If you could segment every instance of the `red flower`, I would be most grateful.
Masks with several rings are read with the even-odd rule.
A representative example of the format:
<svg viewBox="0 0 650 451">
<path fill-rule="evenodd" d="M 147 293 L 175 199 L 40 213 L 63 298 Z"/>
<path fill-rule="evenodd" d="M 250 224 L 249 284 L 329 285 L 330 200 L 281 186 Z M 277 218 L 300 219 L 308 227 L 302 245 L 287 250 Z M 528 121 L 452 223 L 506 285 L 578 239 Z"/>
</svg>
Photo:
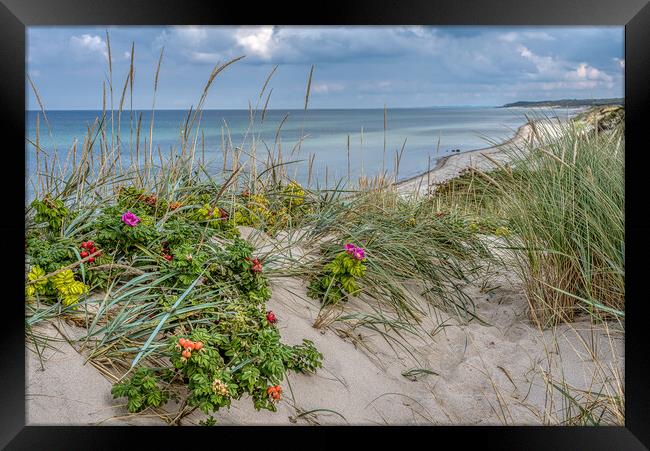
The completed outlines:
<svg viewBox="0 0 650 451">
<path fill-rule="evenodd" d="M 277 401 L 281 399 L 281 395 L 282 391 L 281 387 L 278 385 L 274 386 L 272 386 L 267 389 L 267 394 L 275 401 Z"/>
<path fill-rule="evenodd" d="M 253 272 L 260 273 L 262 272 L 262 265 L 258 258 L 256 258 L 252 260 L 253 265 L 252 268 Z"/>
<path fill-rule="evenodd" d="M 277 318 L 273 311 L 268 311 L 266 317 L 268 322 L 272 324 L 277 322 Z"/>
</svg>

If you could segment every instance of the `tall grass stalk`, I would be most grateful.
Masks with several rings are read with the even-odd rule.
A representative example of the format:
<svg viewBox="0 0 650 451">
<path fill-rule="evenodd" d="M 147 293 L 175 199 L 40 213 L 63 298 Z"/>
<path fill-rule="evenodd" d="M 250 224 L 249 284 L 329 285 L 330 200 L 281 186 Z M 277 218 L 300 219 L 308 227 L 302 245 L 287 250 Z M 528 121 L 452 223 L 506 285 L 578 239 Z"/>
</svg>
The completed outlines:
<svg viewBox="0 0 650 451">
<path fill-rule="evenodd" d="M 625 273 L 624 250 L 624 134 L 622 124 L 606 133 L 585 130 L 580 122 L 570 122 L 561 126 L 560 135 L 537 128 L 542 146 L 511 149 L 514 169 L 517 176 L 500 183 L 500 191 L 504 213 L 512 225 L 513 233 L 508 239 L 516 265 L 523 280 L 530 305 L 532 318 L 540 326 L 545 327 L 560 321 L 571 321 L 577 313 L 586 312 L 597 318 L 624 316 Z"/>
</svg>

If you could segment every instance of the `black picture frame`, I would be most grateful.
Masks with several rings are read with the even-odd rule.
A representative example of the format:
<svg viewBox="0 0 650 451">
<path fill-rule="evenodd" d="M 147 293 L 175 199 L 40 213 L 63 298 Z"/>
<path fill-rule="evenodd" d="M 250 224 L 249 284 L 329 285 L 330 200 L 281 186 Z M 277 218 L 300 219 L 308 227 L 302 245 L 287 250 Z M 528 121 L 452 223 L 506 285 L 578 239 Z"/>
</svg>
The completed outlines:
<svg viewBox="0 0 650 451">
<path fill-rule="evenodd" d="M 199 440 L 221 447 L 226 439 L 236 446 L 302 446 L 312 448 L 341 446 L 340 434 L 360 433 L 367 440 L 387 443 L 392 438 L 439 447 L 447 442 L 464 445 L 471 439 L 481 448 L 544 450 L 619 450 L 646 449 L 650 444 L 650 393 L 645 378 L 650 372 L 650 359 L 644 343 L 647 307 L 644 285 L 644 259 L 649 251 L 650 223 L 645 221 L 646 189 L 646 127 L 650 102 L 650 4 L 645 0 L 561 0 L 425 1 L 366 0 L 353 2 L 336 1 L 284 8 L 275 3 L 259 4 L 181 0 L 99 1 L 91 0 L 0 0 L 0 82 L 2 89 L 0 116 L 7 132 L 3 136 L 5 166 L 1 195 L 4 213 L 0 226 L 0 241 L 6 254 L 2 257 L 5 300 L 2 304 L 4 337 L 1 341 L 0 376 L 0 445 L 12 449 L 125 449 L 145 438 L 149 449 L 158 441 L 164 450 L 181 439 L 185 446 L 201 446 Z M 22 268 L 15 263 L 23 255 L 20 236 L 24 237 L 24 198 L 17 187 L 24 186 L 24 158 L 16 158 L 25 147 L 25 27 L 37 25 L 161 25 L 273 24 L 374 25 L 625 25 L 626 187 L 626 254 L 631 263 L 626 276 L 626 315 L 625 364 L 626 414 L 625 427 L 453 427 L 381 428 L 377 427 L 311 428 L 297 426 L 281 430 L 260 427 L 243 430 L 239 428 L 195 428 L 189 441 L 187 433 L 168 428 L 96 427 L 47 427 L 25 426 L 25 398 L 24 309 L 21 303 L 24 293 Z M 291 16 L 289 10 L 302 13 Z"/>
</svg>

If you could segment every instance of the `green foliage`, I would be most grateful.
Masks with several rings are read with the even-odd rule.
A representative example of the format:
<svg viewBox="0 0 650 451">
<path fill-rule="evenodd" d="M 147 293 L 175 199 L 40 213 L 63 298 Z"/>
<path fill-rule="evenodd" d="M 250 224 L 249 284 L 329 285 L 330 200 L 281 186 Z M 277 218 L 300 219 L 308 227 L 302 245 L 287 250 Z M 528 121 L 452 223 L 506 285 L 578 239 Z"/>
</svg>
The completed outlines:
<svg viewBox="0 0 650 451">
<path fill-rule="evenodd" d="M 305 192 L 301 185 L 295 181 L 292 181 L 282 188 L 283 201 L 284 205 L 291 211 L 300 207 L 304 205 L 305 201 Z"/>
<path fill-rule="evenodd" d="M 308 295 L 315 299 L 319 299 L 326 304 L 335 304 L 348 297 L 358 295 L 361 291 L 358 285 L 358 279 L 365 275 L 366 267 L 361 261 L 344 251 L 337 254 L 334 259 L 325 265 L 320 273 L 311 279 L 308 289 Z"/>
<path fill-rule="evenodd" d="M 290 226 L 296 226 L 305 216 L 313 211 L 312 206 L 308 204 L 305 190 L 294 180 L 285 185 L 280 183 L 262 193 L 251 194 L 247 192 L 241 194 L 240 201 L 235 211 L 234 218 L 235 223 L 239 225 L 251 226 L 265 231 L 272 234 Z"/>
<path fill-rule="evenodd" d="M 135 226 L 130 226 L 124 223 L 121 219 L 126 210 L 119 206 L 109 206 L 102 210 L 94 225 L 95 230 L 97 230 L 96 237 L 97 242 L 102 249 L 111 250 L 116 250 L 125 255 L 133 254 L 137 250 L 141 248 L 146 248 L 153 241 L 159 240 L 160 232 L 156 229 L 153 217 L 144 214 L 138 215 L 140 222 Z"/>
<path fill-rule="evenodd" d="M 207 253 L 203 251 L 195 244 L 184 243 L 170 249 L 173 259 L 169 262 L 165 262 L 166 267 L 163 271 L 163 273 L 170 271 L 177 273 L 175 280 L 179 282 L 181 286 L 186 286 L 193 282 L 202 272 L 204 264 L 208 257 Z"/>
<path fill-rule="evenodd" d="M 290 358 L 284 362 L 287 368 L 287 369 L 305 373 L 313 373 L 322 366 L 322 354 L 318 352 L 313 342 L 307 339 L 303 339 L 303 343 L 292 347 L 292 352 Z"/>
<path fill-rule="evenodd" d="M 155 375 L 151 369 L 144 367 L 139 367 L 131 378 L 119 383 L 114 384 L 111 391 L 114 398 L 128 397 L 128 401 L 127 408 L 129 412 L 134 413 L 140 412 L 149 407 L 160 407 L 169 399 L 169 392 L 160 388 L 160 379 Z"/>
<path fill-rule="evenodd" d="M 127 187 L 120 187 L 118 192 L 117 205 L 124 211 L 130 210 L 140 216 L 141 214 L 151 216 L 155 218 L 161 218 L 168 208 L 168 203 L 163 199 L 159 198 L 156 194 L 148 193 L 143 189 L 138 189 L 132 186 Z"/>
<path fill-rule="evenodd" d="M 216 424 L 216 419 L 212 416 L 210 416 L 204 420 L 200 420 L 199 423 L 199 425 L 204 426 L 215 426 Z"/>
<path fill-rule="evenodd" d="M 74 251 L 76 247 L 74 239 L 57 237 L 50 234 L 44 236 L 40 234 L 33 233 L 27 238 L 26 259 L 31 266 L 38 266 L 48 273 L 52 272 L 59 268 L 70 264 L 78 259 Z"/>
<path fill-rule="evenodd" d="M 63 201 L 59 199 L 53 200 L 46 196 L 43 200 L 34 199 L 30 205 L 35 209 L 36 213 L 34 220 L 38 223 L 46 223 L 49 230 L 53 232 L 57 232 L 61 230 L 65 218 L 69 215 L 69 211 L 65 206 Z"/>
<path fill-rule="evenodd" d="M 219 235 L 226 238 L 231 238 L 239 236 L 239 231 L 234 220 L 230 218 L 230 214 L 224 209 L 220 207 L 212 207 L 209 203 L 204 203 L 201 207 L 193 211 L 189 215 L 189 217 L 194 220 L 209 227 L 213 230 L 220 232 Z"/>
<path fill-rule="evenodd" d="M 239 238 L 235 238 L 231 244 L 225 246 L 219 253 L 216 258 L 214 263 L 210 265 L 210 270 L 209 275 L 215 280 L 227 283 L 235 288 L 242 297 L 255 304 L 260 304 L 266 301 L 270 295 L 270 291 L 266 279 L 261 272 L 257 272 L 253 271 L 254 261 L 252 253 L 253 249 L 249 242 Z"/>
<path fill-rule="evenodd" d="M 250 327 L 244 332 L 224 334 L 214 329 L 197 328 L 190 335 L 190 341 L 203 343 L 202 349 L 192 351 L 190 357 L 186 358 L 181 354 L 184 349 L 180 346 L 178 337 L 170 337 L 168 350 L 171 354 L 171 361 L 182 377 L 187 382 L 190 393 L 188 405 L 197 406 L 207 414 L 216 411 L 223 407 L 230 406 L 232 399 L 239 399 L 245 394 L 251 395 L 256 409 L 276 410 L 275 404 L 268 394 L 268 387 L 281 383 L 287 370 L 312 372 L 321 366 L 322 356 L 308 340 L 298 346 L 288 346 L 281 343 L 279 333 L 274 327 L 261 323 Z"/>
<path fill-rule="evenodd" d="M 134 306 L 125 316 L 110 317 L 107 329 L 130 327 L 140 332 L 134 343 L 140 343 L 155 315 L 170 310 L 184 291 L 184 303 L 169 317 L 183 330 L 190 324 L 189 338 L 204 345 L 185 356 L 178 346 L 178 337 L 169 335 L 171 329 L 162 329 L 170 345 L 154 351 L 158 358 L 170 358 L 169 367 L 154 371 L 141 364 L 130 378 L 114 385 L 113 397 L 126 397 L 129 412 L 140 412 L 150 407 L 160 407 L 171 397 L 188 392 L 188 404 L 209 413 L 231 405 L 231 401 L 249 395 L 256 409 L 274 410 L 281 391 L 276 391 L 288 371 L 313 372 L 322 365 L 322 356 L 308 339 L 296 347 L 282 344 L 278 329 L 267 319 L 265 302 L 270 298 L 270 288 L 261 263 L 254 255 L 252 245 L 239 237 L 234 221 L 225 210 L 209 205 L 216 194 L 211 186 L 185 195 L 176 194 L 181 201 L 168 202 L 140 188 L 122 187 L 112 200 L 83 213 L 86 222 L 75 225 L 68 238 L 58 237 L 50 228 L 29 231 L 26 246 L 26 259 L 29 265 L 26 289 L 27 296 L 42 296 L 44 300 L 59 300 L 64 306 L 75 304 L 92 289 L 103 288 L 115 280 L 118 284 L 141 277 L 122 278 L 130 268 L 144 277 L 125 298 Z M 79 260 L 80 243 L 91 238 L 101 252 L 94 260 L 59 272 L 47 279 L 41 278 Z M 298 185 L 289 187 L 278 205 L 286 211 L 299 208 L 304 202 Z M 135 226 L 126 225 L 121 218 L 126 211 L 134 213 L 140 220 Z M 106 343 L 121 349 L 123 345 L 109 331 Z M 148 273 L 158 273 L 161 281 L 148 287 Z M 198 284 L 193 283 L 203 274 Z M 210 419 L 204 424 L 215 424 Z"/>
</svg>

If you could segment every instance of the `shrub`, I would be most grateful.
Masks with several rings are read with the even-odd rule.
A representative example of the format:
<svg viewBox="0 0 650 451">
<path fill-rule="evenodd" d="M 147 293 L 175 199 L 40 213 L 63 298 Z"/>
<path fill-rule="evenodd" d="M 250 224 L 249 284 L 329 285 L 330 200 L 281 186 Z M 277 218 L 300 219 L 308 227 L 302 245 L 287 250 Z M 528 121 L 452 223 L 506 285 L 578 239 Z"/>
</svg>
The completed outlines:
<svg viewBox="0 0 650 451">
<path fill-rule="evenodd" d="M 65 207 L 64 202 L 60 199 L 51 200 L 47 195 L 43 200 L 34 199 L 30 205 L 37 211 L 34 219 L 36 223 L 46 223 L 49 230 L 55 232 L 60 231 L 63 225 L 63 221 L 69 214 L 69 210 Z"/>
<path fill-rule="evenodd" d="M 321 273 L 312 278 L 308 290 L 308 295 L 313 298 L 319 299 L 326 304 L 337 304 L 340 300 L 345 299 L 350 296 L 358 295 L 361 291 L 358 285 L 357 280 L 365 274 L 366 266 L 362 263 L 365 259 L 365 250 L 349 243 L 345 246 L 346 250 L 337 254 L 334 259 L 325 265 Z"/>
<path fill-rule="evenodd" d="M 124 397 L 128 397 L 127 410 L 132 413 L 136 413 L 144 410 L 149 407 L 161 407 L 169 398 L 169 392 L 159 387 L 160 379 L 156 377 L 151 369 L 144 367 L 140 367 L 135 372 L 133 376 L 123 382 L 117 383 L 113 385 L 111 392 L 114 398 Z"/>
</svg>

